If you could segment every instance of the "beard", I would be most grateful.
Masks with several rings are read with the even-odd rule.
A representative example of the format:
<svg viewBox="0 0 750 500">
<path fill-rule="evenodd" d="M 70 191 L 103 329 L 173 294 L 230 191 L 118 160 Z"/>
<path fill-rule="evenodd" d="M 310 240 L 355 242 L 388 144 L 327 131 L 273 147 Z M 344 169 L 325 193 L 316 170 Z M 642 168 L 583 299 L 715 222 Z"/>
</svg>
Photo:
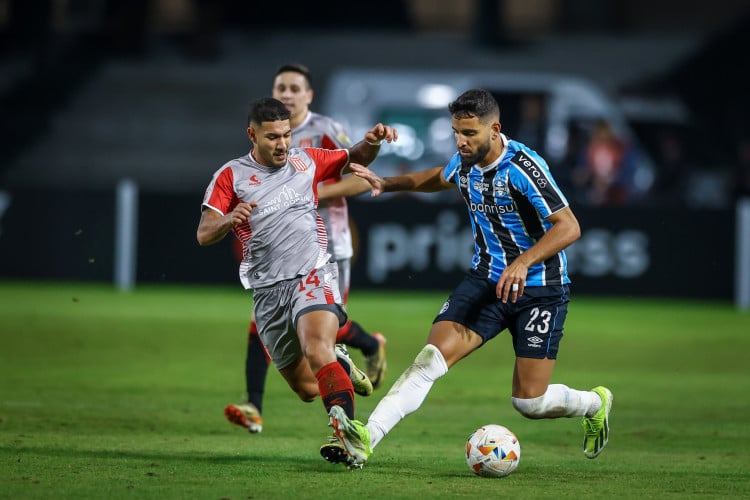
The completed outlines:
<svg viewBox="0 0 750 500">
<path fill-rule="evenodd" d="M 474 154 L 468 157 L 464 156 L 461 156 L 461 163 L 463 167 L 470 168 L 474 165 L 478 163 L 486 157 L 489 152 L 491 148 L 489 140 L 486 144 L 479 146 Z"/>
</svg>

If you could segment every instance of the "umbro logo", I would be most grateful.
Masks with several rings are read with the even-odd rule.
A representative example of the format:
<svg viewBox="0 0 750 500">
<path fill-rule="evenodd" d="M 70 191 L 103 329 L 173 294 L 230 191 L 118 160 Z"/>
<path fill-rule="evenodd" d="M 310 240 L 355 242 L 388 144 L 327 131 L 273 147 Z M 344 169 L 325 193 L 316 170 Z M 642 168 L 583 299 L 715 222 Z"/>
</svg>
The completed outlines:
<svg viewBox="0 0 750 500">
<path fill-rule="evenodd" d="M 261 182 L 257 177 L 256 175 L 252 175 L 249 179 L 249 185 L 254 186 L 260 185 L 261 183 Z"/>
<path fill-rule="evenodd" d="M 528 347 L 540 348 L 543 341 L 543 339 L 542 339 L 537 336 L 533 336 L 526 339 L 529 343 L 528 342 Z"/>
</svg>

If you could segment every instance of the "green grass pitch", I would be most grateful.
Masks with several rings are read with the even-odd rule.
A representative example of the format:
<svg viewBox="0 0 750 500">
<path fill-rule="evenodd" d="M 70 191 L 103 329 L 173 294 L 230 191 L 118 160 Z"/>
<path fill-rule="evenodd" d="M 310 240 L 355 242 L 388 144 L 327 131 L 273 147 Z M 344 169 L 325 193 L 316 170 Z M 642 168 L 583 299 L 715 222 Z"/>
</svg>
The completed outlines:
<svg viewBox="0 0 750 500">
<path fill-rule="evenodd" d="M 689 302 L 647 299 L 609 299 L 573 296 L 554 380 L 582 390 L 601 384 L 611 387 L 615 397 L 609 446 L 597 460 L 587 460 L 581 452 L 582 430 L 579 419 L 525 420 L 509 405 L 513 355 L 507 331 L 457 366 L 437 383 L 419 411 L 403 420 L 379 446 L 363 470 L 351 471 L 324 462 L 317 450 L 330 432 L 321 402 L 301 403 L 274 369 L 269 372 L 262 434 L 252 435 L 225 422 L 222 407 L 239 399 L 244 387 L 246 331 L 251 309 L 250 294 L 237 287 L 189 287 L 143 286 L 125 294 L 103 284 L 29 284 L 0 281 L 0 498 L 189 498 L 204 499 L 291 498 L 701 498 L 750 498 L 750 316 L 723 302 Z M 385 388 L 357 401 L 358 418 L 365 419 L 396 377 L 407 367 L 423 344 L 433 317 L 446 297 L 444 293 L 402 292 L 380 293 L 353 290 L 349 307 L 350 315 L 368 329 L 382 331 L 388 338 L 389 370 Z M 522 448 L 521 466 L 507 479 L 484 479 L 473 476 L 464 463 L 464 441 L 473 429 L 488 423 L 504 424 L 518 435 Z"/>
</svg>

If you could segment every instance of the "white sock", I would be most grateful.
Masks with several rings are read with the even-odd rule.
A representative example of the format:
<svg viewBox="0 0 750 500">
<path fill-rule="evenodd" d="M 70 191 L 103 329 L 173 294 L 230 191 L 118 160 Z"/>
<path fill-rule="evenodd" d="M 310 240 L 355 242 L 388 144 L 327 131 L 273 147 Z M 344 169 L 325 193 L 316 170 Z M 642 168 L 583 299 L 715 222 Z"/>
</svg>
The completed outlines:
<svg viewBox="0 0 750 500">
<path fill-rule="evenodd" d="M 427 344 L 419 353 L 412 364 L 402 374 L 396 381 L 387 394 L 379 402 L 368 420 L 367 427 L 370 432 L 370 444 L 373 449 L 392 428 L 406 416 L 419 408 L 436 380 L 448 372 L 448 367 L 442 354 L 435 345 Z"/>
<path fill-rule="evenodd" d="M 544 394 L 536 398 L 526 399 L 512 398 L 512 403 L 515 409 L 528 418 L 536 419 L 543 418 L 552 418 L 582 416 L 593 416 L 601 406 L 601 398 L 595 393 L 591 391 L 581 391 L 570 388 L 562 384 L 550 384 Z"/>
</svg>

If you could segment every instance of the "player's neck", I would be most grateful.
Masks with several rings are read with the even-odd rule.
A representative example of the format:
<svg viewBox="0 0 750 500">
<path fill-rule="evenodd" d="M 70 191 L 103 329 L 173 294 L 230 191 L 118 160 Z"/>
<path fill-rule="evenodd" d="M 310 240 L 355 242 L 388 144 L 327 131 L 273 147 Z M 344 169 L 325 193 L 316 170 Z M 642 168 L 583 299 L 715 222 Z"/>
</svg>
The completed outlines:
<svg viewBox="0 0 750 500">
<path fill-rule="evenodd" d="M 294 129 L 301 125 L 308 117 L 310 113 L 309 109 L 304 112 L 305 113 L 300 113 L 296 116 L 290 117 L 290 125 L 292 129 Z"/>
<path fill-rule="evenodd" d="M 480 168 L 485 168 L 489 166 L 493 166 L 499 163 L 499 159 L 503 156 L 506 148 L 506 142 L 504 136 L 500 135 L 498 140 L 492 142 L 491 149 L 482 161 L 477 164 Z"/>
</svg>

